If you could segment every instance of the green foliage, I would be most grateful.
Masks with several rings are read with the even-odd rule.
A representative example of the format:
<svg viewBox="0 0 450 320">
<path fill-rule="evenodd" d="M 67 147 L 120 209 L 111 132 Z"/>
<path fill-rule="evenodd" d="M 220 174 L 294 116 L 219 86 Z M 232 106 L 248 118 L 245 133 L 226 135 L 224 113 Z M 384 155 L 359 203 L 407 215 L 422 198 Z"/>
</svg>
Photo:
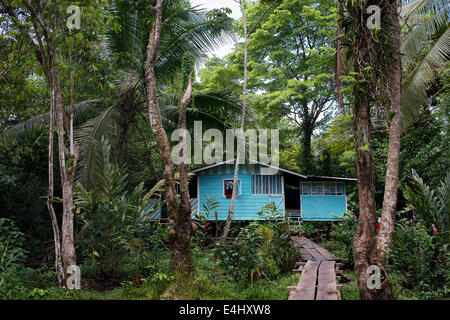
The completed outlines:
<svg viewBox="0 0 450 320">
<path fill-rule="evenodd" d="M 399 180 L 400 189 L 405 188 L 410 181 L 411 170 L 415 170 L 421 178 L 425 180 L 429 184 L 430 188 L 434 188 L 438 187 L 443 176 L 447 175 L 448 169 L 450 166 L 450 149 L 448 148 L 449 140 L 448 130 L 445 126 L 445 121 L 439 120 L 439 114 L 443 114 L 445 110 L 444 106 L 438 105 L 423 109 L 420 114 L 402 135 L 401 140 Z M 386 169 L 388 145 L 388 137 L 384 128 L 374 131 L 371 145 L 377 170 L 375 171 L 376 195 L 377 203 L 380 207 L 383 200 L 384 189 L 386 176 Z M 407 205 L 407 201 L 400 192 L 398 202 L 398 208 L 402 208 Z"/>
<path fill-rule="evenodd" d="M 26 257 L 26 252 L 23 247 L 25 241 L 25 237 L 23 233 L 19 231 L 12 220 L 3 218 L 0 218 L 0 275 L 8 269 L 14 267 L 18 266 L 20 262 L 23 262 Z"/>
<path fill-rule="evenodd" d="M 427 231 L 431 235 L 435 235 L 438 241 L 444 241 L 448 242 L 449 238 L 450 216 L 449 210 L 450 206 L 450 171 L 447 175 L 441 182 L 440 186 L 435 190 L 433 190 L 427 185 L 423 181 L 413 169 L 412 173 L 413 185 L 405 187 L 404 194 L 405 198 L 413 205 L 418 218 L 424 225 Z"/>
<path fill-rule="evenodd" d="M 287 273 L 280 276 L 276 279 L 262 279 L 253 284 L 233 281 L 215 258 L 212 250 L 200 250 L 194 249 L 193 254 L 196 271 L 193 279 L 175 278 L 168 274 L 168 259 L 163 258 L 164 267 L 158 272 L 143 278 L 126 280 L 122 282 L 120 286 L 112 289 L 100 292 L 84 287 L 80 290 L 62 290 L 54 286 L 37 287 L 34 282 L 27 286 L 27 290 L 21 295 L 12 296 L 13 299 L 72 300 L 96 300 L 151 299 L 157 300 L 164 299 L 178 299 L 207 300 L 211 299 L 228 300 L 243 299 L 260 300 L 286 300 L 289 293 L 286 287 L 298 283 L 298 274 Z"/>
<path fill-rule="evenodd" d="M 206 201 L 203 205 L 201 210 L 195 219 L 198 227 L 197 231 L 193 237 L 191 237 L 191 243 L 192 247 L 204 248 L 206 240 L 207 232 L 206 224 L 207 222 L 207 218 L 212 219 L 217 213 L 216 209 L 219 207 L 219 202 L 216 196 L 206 196 Z M 218 228 L 217 224 L 214 228 Z"/>
<path fill-rule="evenodd" d="M 403 38 L 401 50 L 403 54 L 402 59 L 402 65 L 404 74 L 404 78 L 402 82 L 402 112 L 406 123 L 410 124 L 415 121 L 420 114 L 421 107 L 429 104 L 433 88 L 441 72 L 448 71 L 448 67 L 450 52 L 450 39 L 449 20 L 450 12 L 447 1 L 441 0 L 414 0 L 402 6 L 401 15 L 404 20 L 409 22 Z"/>
<path fill-rule="evenodd" d="M 145 258 L 144 252 L 154 245 L 155 253 L 162 243 L 148 243 L 155 235 L 155 229 L 151 225 L 150 217 L 152 212 L 144 212 L 145 203 L 142 196 L 142 183 L 131 192 L 127 191 L 127 175 L 124 170 L 112 165 L 109 160 L 110 146 L 106 140 L 102 140 L 103 160 L 103 169 L 98 176 L 99 181 L 98 188 L 88 191 L 79 183 L 77 187 L 77 198 L 75 203 L 79 214 L 79 219 L 83 222 L 81 242 L 87 254 L 92 257 L 93 262 L 97 265 L 102 275 L 114 275 L 128 253 L 133 253 L 135 257 Z M 143 261 L 139 264 L 144 268 Z"/>
<path fill-rule="evenodd" d="M 427 229 L 420 222 L 416 223 L 409 221 L 400 221 L 396 226 L 396 231 L 394 234 L 393 242 L 390 253 L 390 258 L 392 261 L 391 269 L 401 272 L 403 275 L 401 282 L 404 287 L 409 289 L 413 289 L 421 293 L 422 296 L 427 297 L 439 296 L 441 297 L 450 296 L 450 289 L 448 285 L 450 282 L 450 255 L 448 251 L 448 244 L 444 245 L 435 241 L 434 236 L 430 235 Z"/>
<path fill-rule="evenodd" d="M 414 208 L 416 215 L 417 221 L 407 221 L 403 220 L 397 223 L 390 254 L 392 262 L 391 268 L 404 274 L 400 282 L 407 288 L 417 290 L 423 298 L 450 297 L 450 272 L 449 234 L 449 225 L 450 173 L 443 179 L 440 185 L 436 190 L 431 189 L 413 170 L 412 175 L 412 185 L 404 188 L 404 195 Z"/>
<path fill-rule="evenodd" d="M 292 268 L 297 258 L 297 252 L 293 245 L 289 235 L 288 226 L 285 221 L 277 221 L 280 214 L 274 202 L 264 206 L 259 214 L 267 220 L 263 222 L 251 222 L 248 226 L 241 228 L 240 232 L 232 244 L 219 244 L 216 251 L 220 264 L 235 280 L 246 282 L 250 280 L 251 283 L 262 278 L 275 279 L 279 274 L 289 272 Z"/>
<path fill-rule="evenodd" d="M 47 193 L 48 183 L 48 139 L 47 130 L 41 127 L 40 129 L 28 130 L 20 137 L 4 139 L 0 143 L 0 189 L 0 207 L 1 217 L 13 220 L 16 226 L 25 234 L 26 240 L 23 247 L 29 252 L 28 259 L 37 257 L 41 259 L 48 253 L 47 248 L 41 244 L 52 237 L 51 224 L 43 196 Z M 55 170 L 55 194 L 59 194 L 60 188 L 59 170 Z"/>
<path fill-rule="evenodd" d="M 328 176 L 344 176 L 353 177 L 355 174 L 355 154 L 352 130 L 352 116 L 338 116 L 333 118 L 324 131 L 323 134 L 313 140 L 312 144 L 315 151 L 319 154 L 318 163 L 317 174 Z"/>
<path fill-rule="evenodd" d="M 349 267 L 353 267 L 354 262 L 353 257 L 352 243 L 353 239 L 356 229 L 356 220 L 351 213 L 348 212 L 343 215 L 343 219 L 341 222 L 334 224 L 330 233 L 330 238 L 338 243 L 334 246 L 323 246 L 345 261 L 349 266 Z"/>
<path fill-rule="evenodd" d="M 22 280 L 17 271 L 22 266 L 21 261 L 22 263 L 26 256 L 26 251 L 22 248 L 25 240 L 24 236 L 10 219 L 0 218 L 0 298 L 9 299 L 16 297 L 22 297 L 25 295 L 26 291 L 22 284 Z"/>
</svg>

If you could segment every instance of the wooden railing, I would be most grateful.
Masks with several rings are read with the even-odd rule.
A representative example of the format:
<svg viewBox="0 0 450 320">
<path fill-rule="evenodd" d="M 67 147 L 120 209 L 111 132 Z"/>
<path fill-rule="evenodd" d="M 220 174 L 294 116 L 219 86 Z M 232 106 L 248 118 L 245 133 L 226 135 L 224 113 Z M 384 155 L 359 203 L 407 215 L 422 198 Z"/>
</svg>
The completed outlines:
<svg viewBox="0 0 450 320">
<path fill-rule="evenodd" d="M 191 198 L 190 200 L 192 211 L 192 218 L 196 218 L 199 213 L 200 213 L 199 209 L 199 199 L 197 198 Z"/>
</svg>

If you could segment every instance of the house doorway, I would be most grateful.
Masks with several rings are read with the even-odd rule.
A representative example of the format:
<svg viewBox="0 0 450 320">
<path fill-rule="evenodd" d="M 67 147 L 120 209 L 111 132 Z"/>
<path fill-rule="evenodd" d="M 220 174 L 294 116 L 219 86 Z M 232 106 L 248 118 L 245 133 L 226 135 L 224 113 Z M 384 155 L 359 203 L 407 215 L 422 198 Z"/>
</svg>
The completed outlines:
<svg viewBox="0 0 450 320">
<path fill-rule="evenodd" d="M 284 181 L 285 203 L 285 208 L 286 214 L 290 215 L 294 214 L 300 214 L 300 184 L 299 177 L 291 174 L 285 174 L 284 177 Z"/>
</svg>

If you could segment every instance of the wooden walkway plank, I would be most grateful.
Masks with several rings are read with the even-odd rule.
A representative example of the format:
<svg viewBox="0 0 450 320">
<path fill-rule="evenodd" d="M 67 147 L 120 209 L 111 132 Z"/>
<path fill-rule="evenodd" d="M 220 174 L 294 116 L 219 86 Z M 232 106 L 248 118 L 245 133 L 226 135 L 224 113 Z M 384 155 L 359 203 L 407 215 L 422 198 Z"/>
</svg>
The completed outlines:
<svg viewBox="0 0 450 320">
<path fill-rule="evenodd" d="M 334 255 L 324 248 L 317 246 L 316 250 L 325 258 L 329 261 L 340 261 L 340 259 Z"/>
<path fill-rule="evenodd" d="M 308 251 L 306 248 L 299 248 L 299 250 L 302 260 L 305 261 L 312 260 L 312 261 L 316 260 Z"/>
<path fill-rule="evenodd" d="M 322 261 L 319 267 L 318 278 L 318 284 L 317 289 L 316 300 L 338 300 L 338 292 L 336 282 L 335 265 L 335 261 Z"/>
<path fill-rule="evenodd" d="M 326 260 L 324 256 L 315 248 L 303 248 L 315 259 L 313 260 L 319 261 Z"/>
<path fill-rule="evenodd" d="M 309 239 L 303 236 L 292 237 L 294 244 L 300 243 L 301 247 L 299 249 L 302 260 L 306 261 L 311 259 L 311 255 L 315 260 L 322 261 L 320 260 L 336 261 L 340 261 L 340 259 L 331 253 L 327 250 L 321 247 Z"/>
<path fill-rule="evenodd" d="M 340 261 L 340 259 L 315 243 L 307 238 L 302 236 L 294 236 L 290 237 L 298 249 L 300 254 L 301 260 L 306 262 L 297 262 L 298 269 L 292 270 L 295 272 L 302 272 L 300 279 L 297 286 L 287 287 L 290 291 L 289 300 L 340 300 L 340 294 L 336 280 L 341 277 L 336 277 L 337 272 L 336 270 L 343 264 L 335 261 Z"/>
<path fill-rule="evenodd" d="M 303 268 L 299 283 L 297 285 L 297 290 L 291 291 L 288 300 L 315 300 L 315 296 L 317 277 L 318 268 L 320 264 L 320 261 L 308 261 Z"/>
</svg>

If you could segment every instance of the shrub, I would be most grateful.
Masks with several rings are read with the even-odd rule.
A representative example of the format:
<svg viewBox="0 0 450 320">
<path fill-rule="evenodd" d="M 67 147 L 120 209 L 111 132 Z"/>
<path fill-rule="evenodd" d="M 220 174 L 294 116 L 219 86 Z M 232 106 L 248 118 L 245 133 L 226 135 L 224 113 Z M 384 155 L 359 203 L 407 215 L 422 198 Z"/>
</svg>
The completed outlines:
<svg viewBox="0 0 450 320">
<path fill-rule="evenodd" d="M 23 233 L 19 231 L 12 220 L 4 218 L 0 218 L 0 298 L 3 299 L 26 298 L 26 290 L 23 285 L 21 278 L 18 271 L 22 266 L 22 262 L 26 256 L 26 252 L 23 248 L 25 237 Z"/>
<path fill-rule="evenodd" d="M 4 218 L 0 218 L 0 274 L 8 269 L 12 267 L 17 267 L 26 257 L 26 252 L 23 247 L 25 241 L 25 237 L 23 233 L 17 228 L 12 220 Z"/>
<path fill-rule="evenodd" d="M 262 278 L 276 278 L 282 273 L 289 272 L 293 267 L 298 255 L 297 251 L 294 247 L 290 237 L 287 223 L 283 221 L 279 221 L 280 213 L 273 202 L 263 208 L 259 214 L 267 220 L 263 222 L 253 221 L 247 226 L 241 229 L 235 241 L 231 244 L 219 244 L 216 250 L 216 254 L 219 258 L 220 264 L 238 281 L 249 281 L 253 282 Z"/>
<path fill-rule="evenodd" d="M 207 196 L 206 201 L 203 205 L 201 210 L 195 219 L 198 227 L 198 229 L 191 239 L 191 246 L 194 248 L 204 248 L 206 243 L 206 238 L 208 234 L 207 225 L 207 218 L 213 216 L 218 213 L 216 210 L 219 206 L 219 202 L 216 196 Z M 215 225 L 215 231 L 218 232 L 217 227 L 219 226 Z"/>
<path fill-rule="evenodd" d="M 112 165 L 109 160 L 110 146 L 108 142 L 103 139 L 102 144 L 104 169 L 98 174 L 98 187 L 88 191 L 81 184 L 77 184 L 76 208 L 83 225 L 81 232 L 82 236 L 81 241 L 86 253 L 90 256 L 102 275 L 107 276 L 115 275 L 124 259 L 133 256 L 139 267 L 142 271 L 146 266 L 145 258 L 156 258 L 143 252 L 152 252 L 156 254 L 163 244 L 157 241 L 160 238 L 158 234 L 158 226 L 154 226 L 150 220 L 151 212 L 145 212 L 145 202 L 142 196 L 142 183 L 131 192 L 127 191 L 127 175 L 124 170 Z"/>
<path fill-rule="evenodd" d="M 422 222 L 429 234 L 435 236 L 436 241 L 448 243 L 449 239 L 450 215 L 449 216 L 450 200 L 450 171 L 447 175 L 441 182 L 439 187 L 435 190 L 434 190 L 424 183 L 414 170 L 412 172 L 412 182 L 411 187 L 407 186 L 404 189 L 404 196 L 413 206 L 418 219 Z"/>
<path fill-rule="evenodd" d="M 327 247 L 324 243 L 324 247 L 328 249 L 347 263 L 350 268 L 352 268 L 354 264 L 352 244 L 354 235 L 356 230 L 356 221 L 351 213 L 346 212 L 343 216 L 342 221 L 333 225 L 330 234 L 330 238 L 338 243 L 338 245 L 334 244 Z"/>
<path fill-rule="evenodd" d="M 442 246 L 434 241 L 434 237 L 429 234 L 423 224 L 419 222 L 415 223 L 412 221 L 403 220 L 397 224 L 390 253 L 391 264 L 390 269 L 400 271 L 403 275 L 402 284 L 405 288 L 419 290 L 417 291 L 428 292 L 428 296 L 433 296 L 433 291 L 440 290 L 449 294 L 450 272 L 449 266 L 450 258 L 447 246 Z"/>
<path fill-rule="evenodd" d="M 404 274 L 402 284 L 407 288 L 415 288 L 425 298 L 450 296 L 450 255 L 448 251 L 449 229 L 450 179 L 450 172 L 444 179 L 436 190 L 431 189 L 413 170 L 411 187 L 405 187 L 404 196 L 414 208 L 417 216 L 417 222 L 413 221 L 403 220 L 397 223 L 390 254 L 391 268 Z"/>
</svg>

